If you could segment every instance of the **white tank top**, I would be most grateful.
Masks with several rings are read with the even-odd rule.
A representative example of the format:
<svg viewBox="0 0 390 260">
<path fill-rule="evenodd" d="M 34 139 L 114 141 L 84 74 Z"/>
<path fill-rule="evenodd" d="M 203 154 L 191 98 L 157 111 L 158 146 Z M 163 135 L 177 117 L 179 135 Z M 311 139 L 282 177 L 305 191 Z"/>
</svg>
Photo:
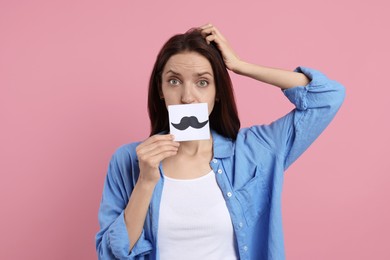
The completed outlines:
<svg viewBox="0 0 390 260">
<path fill-rule="evenodd" d="M 212 171 L 206 175 L 195 179 L 185 180 L 174 179 L 164 176 L 164 183 L 161 200 L 159 217 L 158 240 L 158 244 L 161 260 L 167 260 L 184 259 L 189 260 L 194 259 L 199 260 L 199 259 L 234 260 L 238 259 L 236 255 L 234 241 L 234 233 L 229 213 L 224 199 L 220 189 L 216 181 L 215 173 Z"/>
</svg>

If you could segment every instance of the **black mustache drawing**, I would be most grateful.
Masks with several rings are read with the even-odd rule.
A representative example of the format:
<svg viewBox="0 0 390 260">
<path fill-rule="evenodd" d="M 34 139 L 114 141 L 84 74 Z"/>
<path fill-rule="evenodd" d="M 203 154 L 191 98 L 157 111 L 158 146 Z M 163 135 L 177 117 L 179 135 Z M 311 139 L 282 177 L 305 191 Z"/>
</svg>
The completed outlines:
<svg viewBox="0 0 390 260">
<path fill-rule="evenodd" d="M 191 126 L 192 127 L 198 129 L 202 128 L 204 126 L 208 123 L 208 120 L 205 121 L 200 123 L 196 117 L 194 116 L 186 117 L 188 116 L 186 116 L 181 119 L 180 123 L 176 124 L 175 123 L 171 123 L 176 129 L 180 130 L 184 130 Z"/>
</svg>

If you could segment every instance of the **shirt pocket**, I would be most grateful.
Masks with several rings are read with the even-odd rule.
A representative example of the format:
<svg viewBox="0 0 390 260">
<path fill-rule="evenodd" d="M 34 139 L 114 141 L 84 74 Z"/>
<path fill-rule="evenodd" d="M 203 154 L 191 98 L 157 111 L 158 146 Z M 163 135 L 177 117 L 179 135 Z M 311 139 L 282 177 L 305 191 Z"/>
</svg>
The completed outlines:
<svg viewBox="0 0 390 260">
<path fill-rule="evenodd" d="M 261 167 L 256 166 L 254 177 L 249 180 L 244 186 L 240 188 L 235 192 L 237 200 L 238 200 L 248 225 L 251 226 L 258 221 L 261 215 L 268 210 L 269 206 L 270 199 L 269 188 L 265 183 L 264 178 L 265 177 L 260 168 Z"/>
</svg>

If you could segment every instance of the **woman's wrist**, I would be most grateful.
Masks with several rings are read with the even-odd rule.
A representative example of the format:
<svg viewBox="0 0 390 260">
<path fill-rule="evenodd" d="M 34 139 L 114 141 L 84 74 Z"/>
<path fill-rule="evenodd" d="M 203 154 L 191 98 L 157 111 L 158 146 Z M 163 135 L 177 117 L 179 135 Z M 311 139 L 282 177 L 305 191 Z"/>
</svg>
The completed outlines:
<svg viewBox="0 0 390 260">
<path fill-rule="evenodd" d="M 236 64 L 232 70 L 235 73 L 243 76 L 252 77 L 252 76 L 254 73 L 258 73 L 258 70 L 259 66 L 240 60 L 236 63 Z"/>
<path fill-rule="evenodd" d="M 248 63 L 241 60 L 237 60 L 234 65 L 233 65 L 231 70 L 235 73 L 241 75 L 245 75 L 245 69 L 248 65 Z"/>
<path fill-rule="evenodd" d="M 150 190 L 154 190 L 155 187 L 159 180 L 159 179 L 156 178 L 156 179 L 143 178 L 141 174 L 137 182 L 137 185 L 143 190 L 145 191 Z"/>
</svg>

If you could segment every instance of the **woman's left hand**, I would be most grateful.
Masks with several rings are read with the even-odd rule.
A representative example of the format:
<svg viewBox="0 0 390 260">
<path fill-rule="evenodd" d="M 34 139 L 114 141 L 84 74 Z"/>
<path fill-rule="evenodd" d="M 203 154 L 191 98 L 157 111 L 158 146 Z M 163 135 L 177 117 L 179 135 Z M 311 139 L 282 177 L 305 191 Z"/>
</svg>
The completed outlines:
<svg viewBox="0 0 390 260">
<path fill-rule="evenodd" d="M 201 33 L 205 38 L 205 39 L 209 45 L 211 42 L 215 42 L 216 45 L 222 54 L 225 65 L 229 70 L 236 72 L 241 62 L 240 58 L 237 56 L 225 38 L 219 31 L 216 27 L 211 24 L 206 24 L 206 25 L 199 27 Z"/>
</svg>

